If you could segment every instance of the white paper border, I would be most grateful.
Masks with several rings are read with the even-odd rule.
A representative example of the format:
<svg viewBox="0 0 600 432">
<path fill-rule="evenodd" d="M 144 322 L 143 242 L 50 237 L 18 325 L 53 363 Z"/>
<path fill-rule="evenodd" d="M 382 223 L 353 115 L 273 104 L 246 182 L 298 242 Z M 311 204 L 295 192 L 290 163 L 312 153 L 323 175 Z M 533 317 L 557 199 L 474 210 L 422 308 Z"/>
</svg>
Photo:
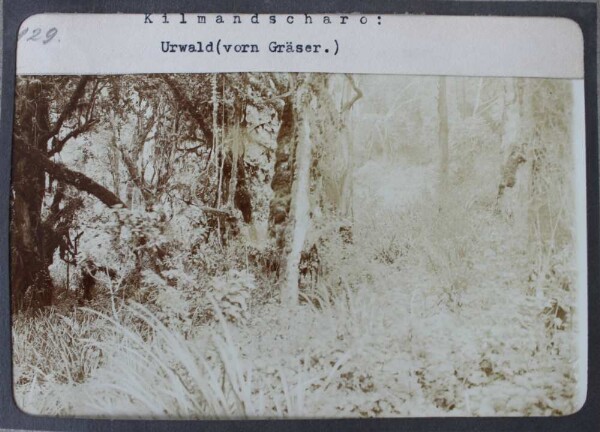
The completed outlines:
<svg viewBox="0 0 600 432">
<path fill-rule="evenodd" d="M 20 31 L 29 30 L 18 42 L 17 57 L 17 75 L 79 74 L 200 73 L 215 72 L 311 72 L 428 75 L 541 77 L 583 79 L 583 36 L 578 24 L 566 18 L 532 17 L 430 16 L 404 15 L 347 15 L 346 24 L 341 24 L 341 15 L 329 15 L 332 24 L 323 24 L 324 15 L 310 15 L 313 23 L 307 24 L 306 15 L 257 15 L 259 24 L 252 23 L 251 14 L 239 15 L 241 23 L 234 24 L 234 14 L 223 14 L 224 24 L 216 24 L 216 14 L 204 14 L 207 23 L 199 23 L 198 14 L 167 14 L 167 24 L 161 14 L 151 14 L 148 24 L 144 14 L 40 14 L 29 17 L 22 25 Z M 220 41 L 222 53 L 163 53 L 161 47 L 164 41 L 177 44 L 216 43 Z M 273 53 L 268 50 L 270 42 L 287 43 L 321 45 L 321 53 Z M 224 53 L 225 44 L 256 44 L 261 50 L 257 53 Z M 57 28 L 57 36 L 45 44 L 45 36 L 50 28 Z M 37 39 L 31 39 L 33 29 L 41 29 Z M 276 24 L 271 23 L 271 16 L 276 17 Z"/>
</svg>

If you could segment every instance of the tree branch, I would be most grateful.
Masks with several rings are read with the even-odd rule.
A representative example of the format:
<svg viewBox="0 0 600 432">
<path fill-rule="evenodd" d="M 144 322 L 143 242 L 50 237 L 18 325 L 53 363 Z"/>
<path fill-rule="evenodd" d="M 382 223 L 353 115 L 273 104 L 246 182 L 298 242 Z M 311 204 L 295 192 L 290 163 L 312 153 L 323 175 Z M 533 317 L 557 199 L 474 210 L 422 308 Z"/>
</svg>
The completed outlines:
<svg viewBox="0 0 600 432">
<path fill-rule="evenodd" d="M 168 76 L 164 75 L 162 78 L 172 91 L 175 98 L 181 105 L 192 117 L 200 127 L 205 137 L 206 143 L 207 145 L 211 145 L 213 141 L 213 133 L 206 123 L 203 116 L 197 111 L 193 103 L 187 98 L 174 80 Z"/>
<path fill-rule="evenodd" d="M 197 154 L 197 150 L 201 148 L 205 147 L 205 145 L 199 145 L 189 148 L 182 147 L 184 148 L 182 148 L 176 147 L 176 150 L 182 152 L 186 152 Z"/>
<path fill-rule="evenodd" d="M 76 88 L 70 98 L 69 101 L 61 113 L 57 121 L 50 131 L 46 135 L 42 141 L 46 141 L 60 132 L 60 130 L 68 117 L 75 109 L 80 98 L 84 95 L 86 86 L 89 81 L 90 76 L 83 76 L 78 83 Z"/>
<path fill-rule="evenodd" d="M 195 206 L 197 207 L 204 212 L 208 213 L 212 213 L 218 216 L 230 217 L 234 217 L 231 213 L 231 212 L 206 206 Z"/>
<path fill-rule="evenodd" d="M 32 169 L 39 168 L 52 176 L 52 178 L 70 185 L 79 190 L 94 196 L 107 206 L 112 207 L 118 205 L 126 207 L 124 203 L 116 195 L 106 188 L 85 175 L 81 173 L 71 170 L 62 164 L 54 162 L 47 157 L 40 151 L 28 145 L 15 140 L 13 150 L 18 156 L 26 159 L 33 165 Z"/>
<path fill-rule="evenodd" d="M 341 112 L 342 114 L 347 111 L 351 109 L 355 102 L 357 102 L 363 95 L 362 91 L 357 87 L 352 75 L 348 74 L 346 74 L 346 76 L 350 83 L 352 88 L 355 92 L 355 96 L 343 106 Z"/>
<path fill-rule="evenodd" d="M 73 138 L 77 138 L 79 135 L 88 131 L 96 124 L 100 121 L 97 119 L 91 119 L 84 124 L 78 128 L 74 129 L 66 135 L 63 139 L 59 139 L 54 137 L 52 141 L 52 146 L 47 155 L 50 157 L 57 153 L 61 152 L 65 145 L 69 140 Z"/>
<path fill-rule="evenodd" d="M 124 148 L 117 146 L 117 148 L 122 156 L 122 160 L 125 166 L 130 179 L 133 183 L 141 192 L 145 202 L 149 203 L 152 198 L 151 194 L 148 189 L 142 174 L 138 173 L 138 169 L 135 163 Z"/>
</svg>

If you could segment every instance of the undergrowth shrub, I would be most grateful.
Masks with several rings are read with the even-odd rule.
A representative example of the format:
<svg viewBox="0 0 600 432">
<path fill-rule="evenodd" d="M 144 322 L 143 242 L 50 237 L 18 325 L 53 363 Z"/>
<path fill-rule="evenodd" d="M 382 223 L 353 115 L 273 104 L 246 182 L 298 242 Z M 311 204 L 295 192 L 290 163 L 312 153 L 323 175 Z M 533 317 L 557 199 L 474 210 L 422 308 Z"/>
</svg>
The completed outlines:
<svg viewBox="0 0 600 432">
<path fill-rule="evenodd" d="M 185 273 L 169 271 L 162 272 L 160 276 L 153 272 L 147 270 L 142 272 L 142 282 L 140 289 L 148 292 L 145 303 L 154 310 L 157 316 L 167 327 L 179 329 L 189 332 L 194 324 L 192 317 L 192 308 L 194 303 L 193 291 L 185 289 L 188 283 L 192 286 L 193 281 Z"/>
<path fill-rule="evenodd" d="M 228 321 L 239 323 L 244 323 L 248 318 L 250 314 L 250 300 L 252 293 L 256 288 L 255 278 L 254 275 L 246 270 L 237 270 L 233 269 L 222 275 L 213 277 L 211 283 L 211 288 L 210 295 Z"/>
</svg>

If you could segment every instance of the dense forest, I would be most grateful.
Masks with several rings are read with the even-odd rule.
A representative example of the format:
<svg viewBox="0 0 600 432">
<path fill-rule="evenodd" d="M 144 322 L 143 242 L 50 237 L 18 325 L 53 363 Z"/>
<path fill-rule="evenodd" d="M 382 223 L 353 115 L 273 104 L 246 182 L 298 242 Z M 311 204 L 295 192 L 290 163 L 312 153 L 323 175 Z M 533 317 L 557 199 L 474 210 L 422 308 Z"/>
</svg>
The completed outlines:
<svg viewBox="0 0 600 432">
<path fill-rule="evenodd" d="M 11 213 L 11 275 L 15 396 L 20 407 L 30 413 L 65 416 L 179 418 L 440 416 L 444 415 L 564 415 L 577 410 L 580 400 L 578 333 L 574 160 L 571 132 L 573 98 L 571 81 L 563 80 L 309 74 L 239 73 L 221 74 L 90 76 L 24 76 L 17 79 L 13 147 Z"/>
</svg>

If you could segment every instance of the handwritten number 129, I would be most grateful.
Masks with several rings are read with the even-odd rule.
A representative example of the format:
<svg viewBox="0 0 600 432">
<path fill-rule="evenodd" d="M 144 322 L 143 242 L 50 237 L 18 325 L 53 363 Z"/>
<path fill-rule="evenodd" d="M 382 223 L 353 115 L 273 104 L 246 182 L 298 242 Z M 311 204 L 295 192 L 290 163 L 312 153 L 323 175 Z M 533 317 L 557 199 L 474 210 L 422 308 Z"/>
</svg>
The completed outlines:
<svg viewBox="0 0 600 432">
<path fill-rule="evenodd" d="M 44 44 L 46 44 L 53 40 L 56 36 L 58 32 L 57 28 L 53 27 L 48 30 L 43 35 L 43 30 L 40 28 L 35 28 L 31 31 L 27 26 L 19 32 L 18 37 L 18 41 L 26 37 L 25 41 L 40 41 Z"/>
</svg>

